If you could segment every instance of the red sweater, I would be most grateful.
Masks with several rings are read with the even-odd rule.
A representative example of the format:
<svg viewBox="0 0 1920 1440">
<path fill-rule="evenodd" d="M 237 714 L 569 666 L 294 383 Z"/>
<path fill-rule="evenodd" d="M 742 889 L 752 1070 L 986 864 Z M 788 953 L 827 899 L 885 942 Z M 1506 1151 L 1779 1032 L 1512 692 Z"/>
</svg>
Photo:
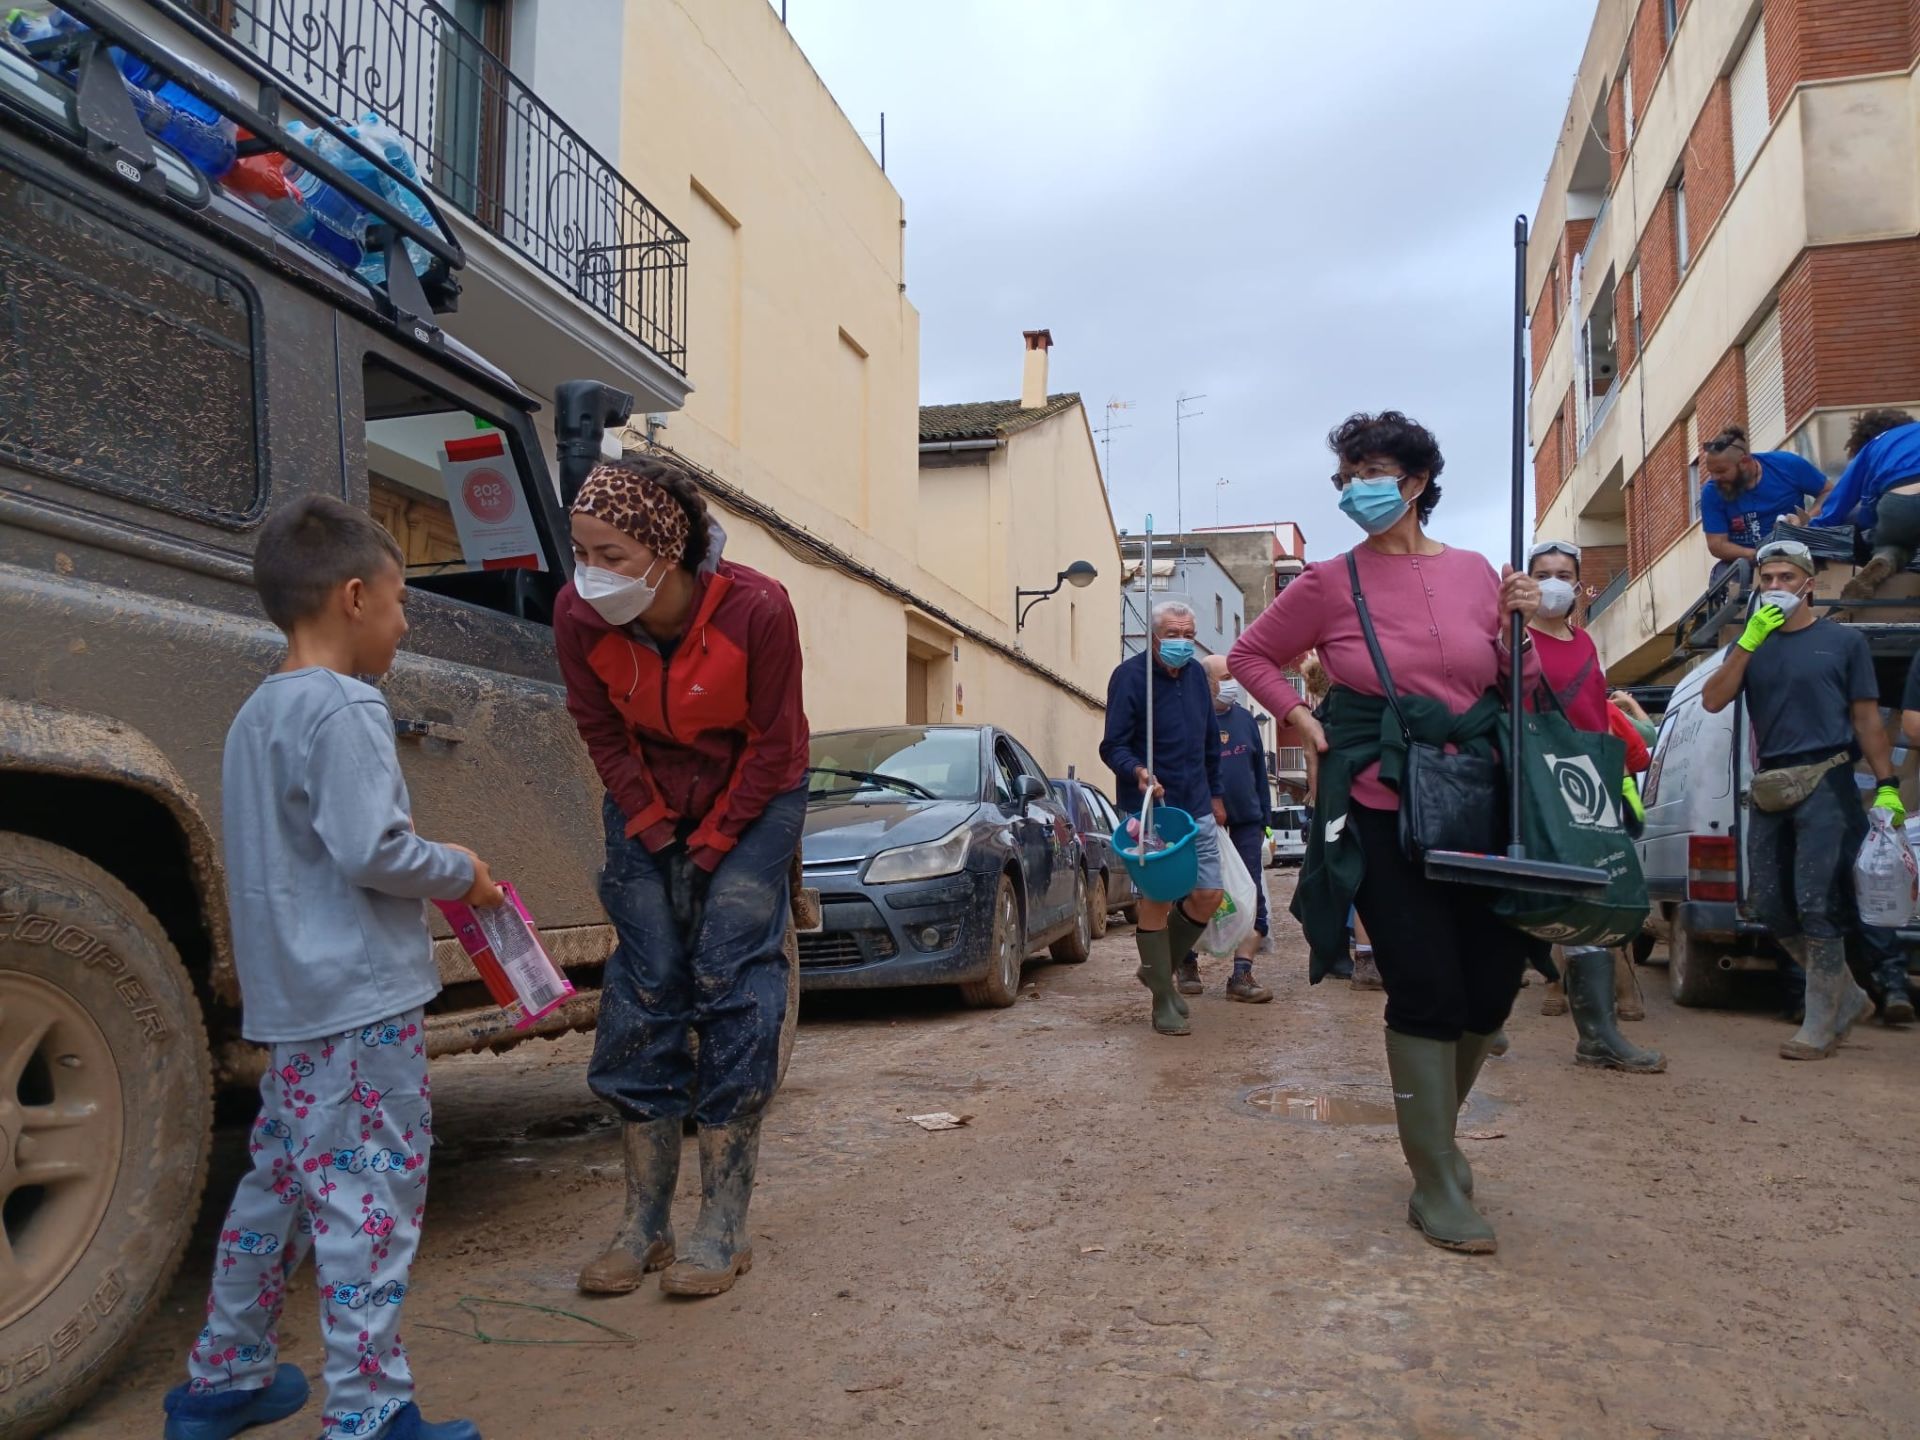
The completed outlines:
<svg viewBox="0 0 1920 1440">
<path fill-rule="evenodd" d="M 627 818 L 626 833 L 656 852 L 672 842 L 682 821 L 697 821 L 687 840 L 690 857 L 710 871 L 772 799 L 801 784 L 808 759 L 809 729 L 802 706 L 802 661 L 796 619 L 789 597 L 778 581 L 745 566 L 721 560 L 697 575 L 692 617 L 669 661 L 650 641 L 611 626 L 567 584 L 556 602 L 554 630 L 570 713 L 606 787 Z"/>
</svg>

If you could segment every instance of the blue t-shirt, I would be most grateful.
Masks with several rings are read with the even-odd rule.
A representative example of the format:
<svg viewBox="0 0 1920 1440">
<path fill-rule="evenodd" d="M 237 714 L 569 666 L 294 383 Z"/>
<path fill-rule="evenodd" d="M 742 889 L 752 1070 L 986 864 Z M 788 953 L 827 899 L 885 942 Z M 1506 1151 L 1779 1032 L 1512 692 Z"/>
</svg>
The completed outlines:
<svg viewBox="0 0 1920 1440">
<path fill-rule="evenodd" d="M 1815 465 L 1793 452 L 1761 452 L 1752 456 L 1763 472 L 1757 484 L 1728 503 L 1710 480 L 1702 483 L 1700 510 L 1703 529 L 1708 535 L 1723 534 L 1735 545 L 1755 549 L 1766 542 L 1780 516 L 1799 509 L 1804 498 L 1819 495 L 1826 485 L 1826 477 Z"/>
<path fill-rule="evenodd" d="M 1878 499 L 1894 486 L 1920 477 L 1920 423 L 1910 423 L 1884 432 L 1865 445 L 1849 464 L 1814 523 L 1821 525 L 1857 524 L 1861 529 L 1870 529 L 1875 523 Z"/>
</svg>

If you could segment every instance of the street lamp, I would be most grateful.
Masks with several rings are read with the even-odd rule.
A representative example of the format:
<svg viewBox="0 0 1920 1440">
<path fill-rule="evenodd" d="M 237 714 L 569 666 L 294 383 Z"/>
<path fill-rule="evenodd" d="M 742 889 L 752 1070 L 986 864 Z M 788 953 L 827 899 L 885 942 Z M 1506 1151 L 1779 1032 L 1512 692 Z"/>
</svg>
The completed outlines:
<svg viewBox="0 0 1920 1440">
<path fill-rule="evenodd" d="M 1034 606 L 1057 593 L 1065 583 L 1083 589 L 1098 577 L 1098 570 L 1090 563 L 1080 559 L 1058 573 L 1054 586 L 1043 590 L 1016 589 L 1016 634 L 1023 629 L 1026 616 Z"/>
</svg>

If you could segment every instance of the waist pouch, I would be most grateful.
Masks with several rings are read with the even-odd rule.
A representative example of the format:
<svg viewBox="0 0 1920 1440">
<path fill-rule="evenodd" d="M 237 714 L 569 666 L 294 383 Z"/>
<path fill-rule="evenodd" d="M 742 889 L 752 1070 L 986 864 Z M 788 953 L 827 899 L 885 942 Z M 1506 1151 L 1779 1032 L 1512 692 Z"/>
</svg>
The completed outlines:
<svg viewBox="0 0 1920 1440">
<path fill-rule="evenodd" d="M 1837 767 L 1851 762 L 1851 753 L 1843 751 L 1824 760 L 1757 771 L 1751 783 L 1751 796 L 1753 805 L 1763 812 L 1776 813 L 1792 809 L 1812 795 L 1825 775 Z"/>
</svg>

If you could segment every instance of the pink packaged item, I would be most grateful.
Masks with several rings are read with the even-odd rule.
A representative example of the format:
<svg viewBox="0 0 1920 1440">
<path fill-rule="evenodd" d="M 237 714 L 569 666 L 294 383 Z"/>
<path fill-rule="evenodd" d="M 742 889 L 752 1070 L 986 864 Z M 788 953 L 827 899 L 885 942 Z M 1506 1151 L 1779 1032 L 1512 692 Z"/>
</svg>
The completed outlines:
<svg viewBox="0 0 1920 1440">
<path fill-rule="evenodd" d="M 525 1029 L 574 994 L 574 987 L 547 954 L 530 915 L 510 882 L 499 883 L 507 904 L 479 909 L 460 902 L 435 901 L 497 1004 L 520 1012 L 514 1023 L 516 1029 Z"/>
</svg>

